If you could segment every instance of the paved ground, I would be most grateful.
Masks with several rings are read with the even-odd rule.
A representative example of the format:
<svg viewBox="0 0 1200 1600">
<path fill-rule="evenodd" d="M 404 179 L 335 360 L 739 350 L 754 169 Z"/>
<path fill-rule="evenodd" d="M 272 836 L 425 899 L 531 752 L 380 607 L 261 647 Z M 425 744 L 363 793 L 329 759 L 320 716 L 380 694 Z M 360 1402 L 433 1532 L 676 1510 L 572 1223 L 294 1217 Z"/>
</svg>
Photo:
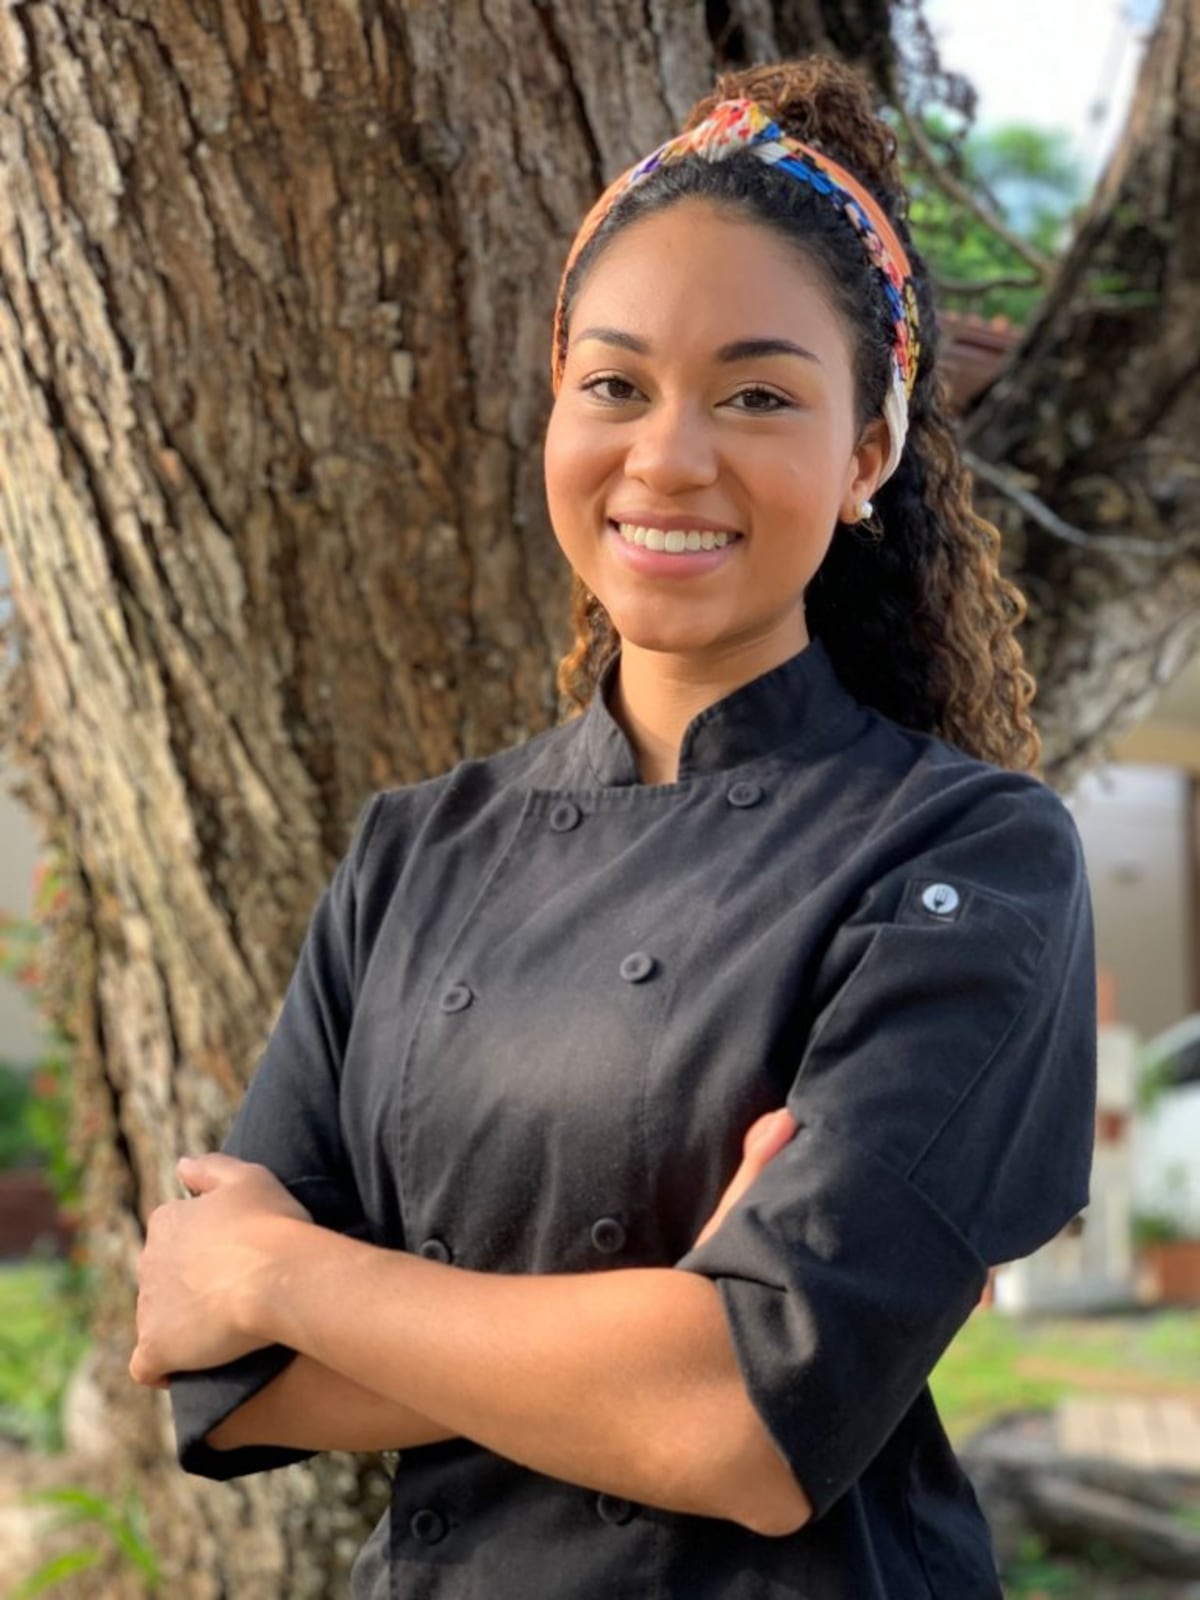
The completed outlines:
<svg viewBox="0 0 1200 1600">
<path fill-rule="evenodd" d="M 1114 1397 L 1110 1398 L 1072 1397 L 1058 1403 L 1057 1416 L 1059 1449 L 1067 1456 L 1098 1457 L 1149 1471 L 1164 1471 L 1200 1476 L 1200 1406 L 1180 1398 Z"/>
</svg>

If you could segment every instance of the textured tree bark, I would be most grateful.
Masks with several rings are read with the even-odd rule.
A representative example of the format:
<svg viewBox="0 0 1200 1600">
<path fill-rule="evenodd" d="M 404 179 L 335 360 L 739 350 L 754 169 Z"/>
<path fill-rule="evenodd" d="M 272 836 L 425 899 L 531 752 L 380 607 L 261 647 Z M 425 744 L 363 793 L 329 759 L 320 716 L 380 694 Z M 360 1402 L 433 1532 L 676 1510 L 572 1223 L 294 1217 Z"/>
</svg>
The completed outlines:
<svg viewBox="0 0 1200 1600">
<path fill-rule="evenodd" d="M 602 182 L 665 135 L 710 81 L 714 65 L 836 47 L 892 86 L 887 0 L 445 0 L 29 0 L 0 9 L 0 450 L 0 533 L 14 586 L 16 661 L 3 688 L 8 741 L 72 885 L 55 918 L 52 1004 L 75 1039 L 91 1250 L 104 1285 L 99 1335 L 118 1468 L 136 1477 L 172 1597 L 319 1600 L 345 1592 L 349 1562 L 387 1500 L 379 1462 L 342 1456 L 217 1487 L 175 1469 L 166 1399 L 129 1384 L 135 1258 L 150 1209 L 175 1193 L 174 1158 L 216 1144 L 262 1047 L 311 911 L 367 794 L 518 739 L 554 719 L 553 666 L 565 641 L 566 581 L 544 514 L 540 458 L 554 286 L 572 231 Z M 1116 248 L 1130 206 L 1152 221 L 1144 248 L 1161 261 L 1176 331 L 1186 303 L 1184 230 L 1168 224 L 1195 202 L 1195 164 L 1173 163 L 1161 125 L 1148 110 L 1129 136 L 1148 174 L 1136 191 L 1111 182 L 1080 256 L 1015 369 L 973 421 L 980 454 L 1021 463 L 1063 515 L 1120 523 L 1095 483 L 1126 485 L 1141 526 L 1182 520 L 1196 493 L 1175 447 L 1195 406 L 1195 369 L 1145 312 L 1077 309 L 1096 260 L 1142 284 L 1142 255 Z M 1108 558 L 1077 575 L 1023 526 L 1048 670 L 1069 687 L 1051 738 L 1071 746 L 1070 712 L 1104 664 L 1101 614 L 1125 572 Z M 1167 0 L 1192 76 L 1174 103 L 1196 154 L 1195 0 Z M 1111 330 L 1130 397 L 1119 412 L 1111 377 L 1087 367 Z M 1138 622 L 1140 641 L 1183 609 L 1162 594 Z M 1042 392 L 1058 397 L 1037 429 L 1019 422 Z"/>
<path fill-rule="evenodd" d="M 1072 248 L 1024 342 L 966 420 L 967 441 L 980 458 L 1019 474 L 1051 513 L 1095 542 L 1083 548 L 1028 516 L 1012 498 L 988 496 L 988 506 L 1002 526 L 1011 562 L 1032 603 L 1026 648 L 1041 688 L 1034 709 L 1047 746 L 1046 775 L 1061 788 L 1099 758 L 1195 651 L 1200 634 L 1200 473 L 1196 452 L 1200 423 L 1200 0 L 1165 0 L 1161 22 L 1147 54 L 1124 135 L 1102 178 Z"/>
</svg>

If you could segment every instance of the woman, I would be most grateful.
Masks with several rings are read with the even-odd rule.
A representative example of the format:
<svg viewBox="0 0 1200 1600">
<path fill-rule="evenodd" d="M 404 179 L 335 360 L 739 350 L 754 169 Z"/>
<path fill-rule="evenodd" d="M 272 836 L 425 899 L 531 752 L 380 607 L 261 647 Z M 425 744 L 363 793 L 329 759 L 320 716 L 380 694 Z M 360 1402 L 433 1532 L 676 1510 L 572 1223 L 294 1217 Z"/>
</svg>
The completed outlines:
<svg viewBox="0 0 1200 1600">
<path fill-rule="evenodd" d="M 354 1596 L 892 1600 L 999 1597 L 987 1526 L 943 1433 L 925 1380 L 999 1263 L 1033 1251 L 1087 1204 L 1096 1062 L 1092 922 L 1079 841 L 1067 809 L 1033 772 L 1039 751 L 1016 629 L 1024 601 L 997 572 L 997 534 L 976 517 L 943 403 L 927 274 L 908 239 L 893 140 L 857 76 L 814 59 L 724 78 L 676 139 L 615 183 L 580 230 L 559 295 L 545 470 L 552 525 L 575 574 L 576 640 L 559 677 L 584 714 L 518 747 L 372 800 L 314 917 L 279 1020 L 222 1153 L 179 1164 L 192 1198 L 157 1208 L 141 1265 L 135 1380 L 170 1387 L 183 1468 L 218 1479 L 295 1462 L 320 1449 L 402 1449 L 390 1509 L 354 1566 Z"/>
</svg>

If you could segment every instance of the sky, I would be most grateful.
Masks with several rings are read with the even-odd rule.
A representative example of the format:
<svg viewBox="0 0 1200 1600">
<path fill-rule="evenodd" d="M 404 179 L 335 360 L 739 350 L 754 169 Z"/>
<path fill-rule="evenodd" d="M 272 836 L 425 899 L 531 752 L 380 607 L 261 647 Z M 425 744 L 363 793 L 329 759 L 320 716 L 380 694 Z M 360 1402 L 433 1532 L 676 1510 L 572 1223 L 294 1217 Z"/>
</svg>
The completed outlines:
<svg viewBox="0 0 1200 1600">
<path fill-rule="evenodd" d="M 1072 139 L 1086 177 L 1096 177 L 1122 125 L 1146 36 L 1158 12 L 1158 0 L 1002 0 L 925 0 L 924 10 L 939 43 L 943 66 L 966 74 L 980 94 L 976 126 L 985 127 L 1015 121 L 1064 130 Z"/>
</svg>

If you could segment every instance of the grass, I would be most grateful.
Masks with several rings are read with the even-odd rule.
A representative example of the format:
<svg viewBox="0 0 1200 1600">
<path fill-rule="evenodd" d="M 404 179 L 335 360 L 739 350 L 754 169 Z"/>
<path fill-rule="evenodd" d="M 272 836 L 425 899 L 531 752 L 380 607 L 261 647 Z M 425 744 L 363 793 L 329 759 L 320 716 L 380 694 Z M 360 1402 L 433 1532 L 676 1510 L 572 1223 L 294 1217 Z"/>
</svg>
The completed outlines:
<svg viewBox="0 0 1200 1600">
<path fill-rule="evenodd" d="M 1081 1552 L 1077 1560 L 1052 1553 L 1037 1535 L 1029 1535 L 1005 1576 L 1006 1600 L 1183 1600 L 1187 1593 L 1186 1583 L 1170 1579 L 1148 1577 L 1131 1561 L 1097 1544 Z"/>
<path fill-rule="evenodd" d="M 37 1259 L 0 1267 L 0 1436 L 50 1454 L 63 1449 L 60 1414 L 63 1393 L 70 1374 L 87 1348 L 86 1278 L 81 1268 L 53 1259 Z"/>
<path fill-rule="evenodd" d="M 1011 1317 L 993 1310 L 976 1311 L 933 1372 L 931 1385 L 949 1436 L 956 1445 L 1000 1415 L 1023 1408 L 1050 1408 L 1067 1396 L 1102 1393 L 1186 1395 L 1200 1403 L 1200 1309 L 1083 1317 Z M 1003 1575 L 1007 1600 L 1181 1600 L 1189 1591 L 1185 1581 L 1146 1576 L 1127 1558 L 1099 1544 L 1070 1557 L 1052 1550 L 1037 1535 L 1029 1535 Z M 1197 1514 L 1186 1510 L 1180 1516 L 1189 1525 Z"/>
<path fill-rule="evenodd" d="M 988 1309 L 975 1312 L 934 1371 L 931 1385 L 949 1436 L 956 1444 L 1000 1413 L 1017 1409 L 1053 1406 L 1060 1399 L 1077 1393 L 1190 1393 L 1200 1402 L 1200 1310 L 1174 1310 L 1155 1313 L 1063 1318 L 1016 1318 Z"/>
</svg>

